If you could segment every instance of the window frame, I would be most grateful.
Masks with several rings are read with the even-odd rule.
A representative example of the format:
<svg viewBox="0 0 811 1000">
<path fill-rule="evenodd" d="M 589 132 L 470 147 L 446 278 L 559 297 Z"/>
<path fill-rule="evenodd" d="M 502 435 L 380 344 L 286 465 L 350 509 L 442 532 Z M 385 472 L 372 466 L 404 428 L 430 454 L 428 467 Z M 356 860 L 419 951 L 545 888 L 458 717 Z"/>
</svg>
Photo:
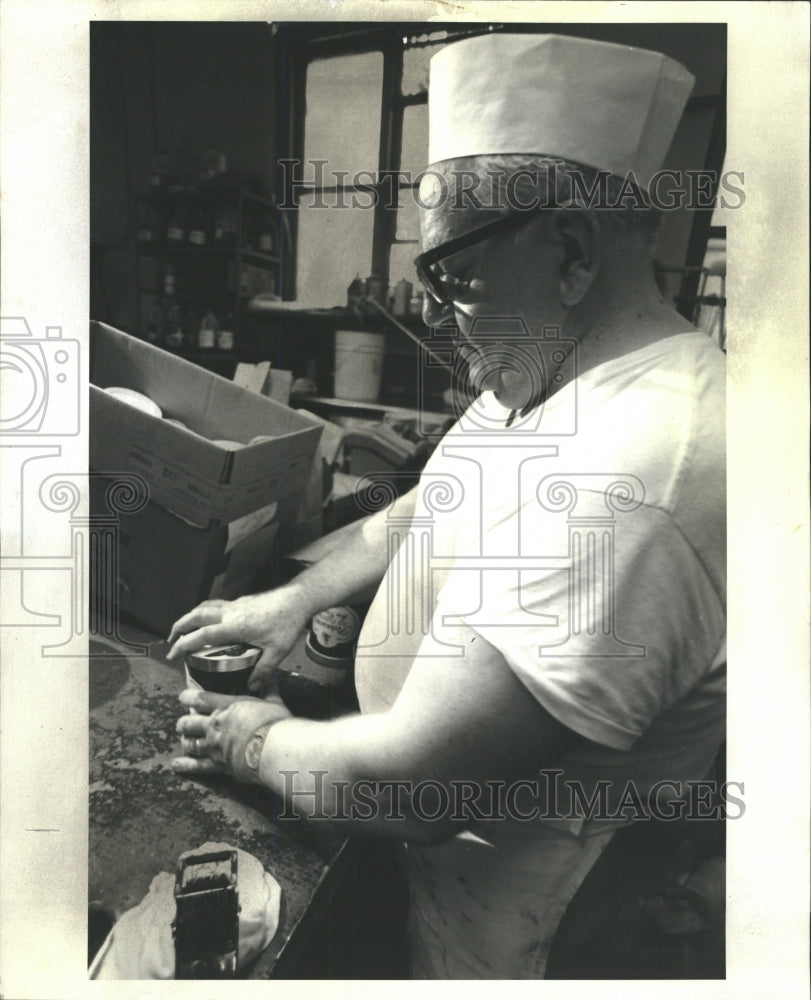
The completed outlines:
<svg viewBox="0 0 811 1000">
<path fill-rule="evenodd" d="M 303 163 L 306 114 L 306 84 L 308 67 L 313 61 L 379 51 L 383 57 L 383 73 L 380 97 L 381 109 L 376 191 L 369 273 L 390 281 L 391 250 L 394 245 L 414 244 L 416 256 L 419 250 L 419 239 L 398 239 L 399 209 L 387 207 L 398 204 L 402 189 L 415 189 L 416 184 L 402 185 L 398 176 L 401 164 L 405 108 L 428 103 L 428 92 L 402 95 L 403 62 L 405 50 L 437 44 L 437 35 L 445 34 L 442 43 L 488 33 L 503 26 L 497 25 L 461 30 L 459 24 L 393 23 L 383 26 L 371 27 L 357 23 L 344 22 L 341 26 L 330 24 L 309 26 L 280 24 L 278 34 L 281 38 L 282 92 L 288 95 L 284 112 L 288 124 L 283 136 L 284 151 L 283 158 Z M 291 259 L 282 270 L 283 298 L 295 299 L 298 238 L 298 208 L 290 209 Z M 332 185 L 309 188 L 309 192 L 325 195 L 361 191 L 356 186 L 348 184 L 340 188 Z M 281 203 L 288 206 L 296 201 L 295 190 L 280 191 Z M 338 34 L 323 34 L 337 27 Z"/>
<path fill-rule="evenodd" d="M 384 63 L 381 96 L 381 128 L 377 179 L 394 176 L 390 192 L 379 182 L 374 213 L 370 271 L 389 282 L 392 246 L 416 241 L 397 239 L 399 211 L 386 209 L 387 195 L 399 198 L 401 186 L 396 176 L 401 161 L 404 109 L 410 105 L 427 103 L 428 94 L 401 95 L 404 49 L 435 44 L 441 34 L 445 43 L 498 31 L 537 33 L 545 27 L 540 23 L 494 23 L 473 26 L 463 23 L 390 22 L 381 24 L 359 22 L 281 23 L 276 35 L 282 39 L 278 62 L 281 66 L 281 91 L 288 96 L 284 111 L 287 125 L 282 128 L 284 157 L 303 161 L 306 105 L 306 77 L 308 64 L 315 59 L 377 51 L 383 53 Z M 697 211 L 691 223 L 688 244 L 684 252 L 683 280 L 673 302 L 682 315 L 691 317 L 702 264 L 710 235 L 711 212 Z M 704 106 L 714 108 L 715 114 L 705 154 L 705 170 L 715 171 L 716 180 L 723 168 L 726 133 L 726 53 L 724 49 L 722 82 L 719 93 L 690 96 L 684 112 Z M 591 31 L 592 26 L 559 24 L 546 27 L 580 36 L 622 41 L 626 29 L 667 29 L 668 25 L 608 25 L 606 31 Z M 298 244 L 297 211 L 290 211 L 290 260 L 280 265 L 280 284 L 285 298 L 295 298 L 296 263 Z M 317 188 L 326 194 L 339 192 L 337 187 Z M 286 205 L 291 192 L 281 192 Z M 651 47 L 657 48 L 656 38 L 650 38 Z M 611 38 L 613 29 L 621 33 L 617 38 Z M 350 193 L 355 189 L 349 185 L 342 190 Z M 708 22 L 706 28 L 721 27 Z"/>
</svg>

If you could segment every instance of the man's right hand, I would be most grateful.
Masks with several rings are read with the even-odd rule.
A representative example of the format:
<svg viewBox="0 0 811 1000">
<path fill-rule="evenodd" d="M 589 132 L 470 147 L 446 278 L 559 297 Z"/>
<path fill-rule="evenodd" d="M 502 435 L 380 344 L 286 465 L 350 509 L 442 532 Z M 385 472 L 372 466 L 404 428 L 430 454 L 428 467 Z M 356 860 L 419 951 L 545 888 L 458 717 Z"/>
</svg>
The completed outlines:
<svg viewBox="0 0 811 1000">
<path fill-rule="evenodd" d="M 286 585 L 275 590 L 230 601 L 207 600 L 174 623 L 168 639 L 170 646 L 168 659 L 176 659 L 210 644 L 237 642 L 249 643 L 261 648 L 263 653 L 250 679 L 249 688 L 256 694 L 272 693 L 275 673 L 280 663 L 290 652 L 314 613 L 343 603 L 372 585 L 377 586 L 384 577 L 389 558 L 388 533 L 392 511 L 399 518 L 410 518 L 414 512 L 417 492 L 415 488 L 391 505 L 357 524 L 354 531 L 317 563 L 305 570 Z"/>
<path fill-rule="evenodd" d="M 256 694 L 263 694 L 271 689 L 273 678 L 280 663 L 289 654 L 307 623 L 310 616 L 298 591 L 293 587 L 283 587 L 273 591 L 242 597 L 232 601 L 220 600 L 206 600 L 174 623 L 167 641 L 171 645 L 166 659 L 174 660 L 208 645 L 230 642 L 244 642 L 259 647 L 264 651 L 250 678 L 249 689 Z"/>
</svg>

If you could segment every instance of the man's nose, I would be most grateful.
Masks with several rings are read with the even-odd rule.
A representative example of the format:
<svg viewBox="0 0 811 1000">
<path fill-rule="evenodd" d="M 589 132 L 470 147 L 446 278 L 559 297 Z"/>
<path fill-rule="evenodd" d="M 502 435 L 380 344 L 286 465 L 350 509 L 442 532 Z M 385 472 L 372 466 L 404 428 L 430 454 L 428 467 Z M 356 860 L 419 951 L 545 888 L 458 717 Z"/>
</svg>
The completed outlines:
<svg viewBox="0 0 811 1000">
<path fill-rule="evenodd" d="M 453 318 L 454 310 L 452 302 L 440 304 L 428 292 L 424 296 L 422 312 L 422 319 L 426 326 L 432 327 L 441 325 L 450 318 Z"/>
</svg>

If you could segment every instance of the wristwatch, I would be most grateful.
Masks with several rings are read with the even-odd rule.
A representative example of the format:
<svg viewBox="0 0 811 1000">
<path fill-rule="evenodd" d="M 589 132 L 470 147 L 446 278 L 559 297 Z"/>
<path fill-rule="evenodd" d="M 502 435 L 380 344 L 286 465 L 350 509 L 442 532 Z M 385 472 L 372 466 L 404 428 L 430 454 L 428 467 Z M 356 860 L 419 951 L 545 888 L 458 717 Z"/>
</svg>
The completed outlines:
<svg viewBox="0 0 811 1000">
<path fill-rule="evenodd" d="M 245 762 L 249 770 L 253 772 L 258 772 L 259 765 L 264 744 L 271 724 L 268 723 L 255 732 L 250 738 L 245 747 L 244 756 Z"/>
</svg>

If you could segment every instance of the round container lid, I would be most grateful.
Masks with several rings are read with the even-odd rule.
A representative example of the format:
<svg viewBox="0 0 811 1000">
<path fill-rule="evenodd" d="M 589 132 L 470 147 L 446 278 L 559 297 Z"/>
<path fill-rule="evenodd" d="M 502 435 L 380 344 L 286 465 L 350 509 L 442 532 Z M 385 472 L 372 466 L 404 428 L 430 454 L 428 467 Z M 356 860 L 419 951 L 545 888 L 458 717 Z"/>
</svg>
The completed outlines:
<svg viewBox="0 0 811 1000">
<path fill-rule="evenodd" d="M 211 442 L 224 449 L 233 451 L 241 449 L 245 447 L 244 443 L 226 439 L 216 439 Z"/>
<path fill-rule="evenodd" d="M 159 418 L 163 416 L 160 408 L 154 401 L 144 394 L 125 387 L 113 386 L 105 389 L 104 391 L 126 403 L 146 413 Z"/>
<path fill-rule="evenodd" d="M 263 651 L 256 647 L 238 643 L 205 646 L 196 652 L 187 654 L 185 658 L 187 666 L 191 669 L 215 673 L 238 671 L 252 668 L 258 661 Z"/>
</svg>

